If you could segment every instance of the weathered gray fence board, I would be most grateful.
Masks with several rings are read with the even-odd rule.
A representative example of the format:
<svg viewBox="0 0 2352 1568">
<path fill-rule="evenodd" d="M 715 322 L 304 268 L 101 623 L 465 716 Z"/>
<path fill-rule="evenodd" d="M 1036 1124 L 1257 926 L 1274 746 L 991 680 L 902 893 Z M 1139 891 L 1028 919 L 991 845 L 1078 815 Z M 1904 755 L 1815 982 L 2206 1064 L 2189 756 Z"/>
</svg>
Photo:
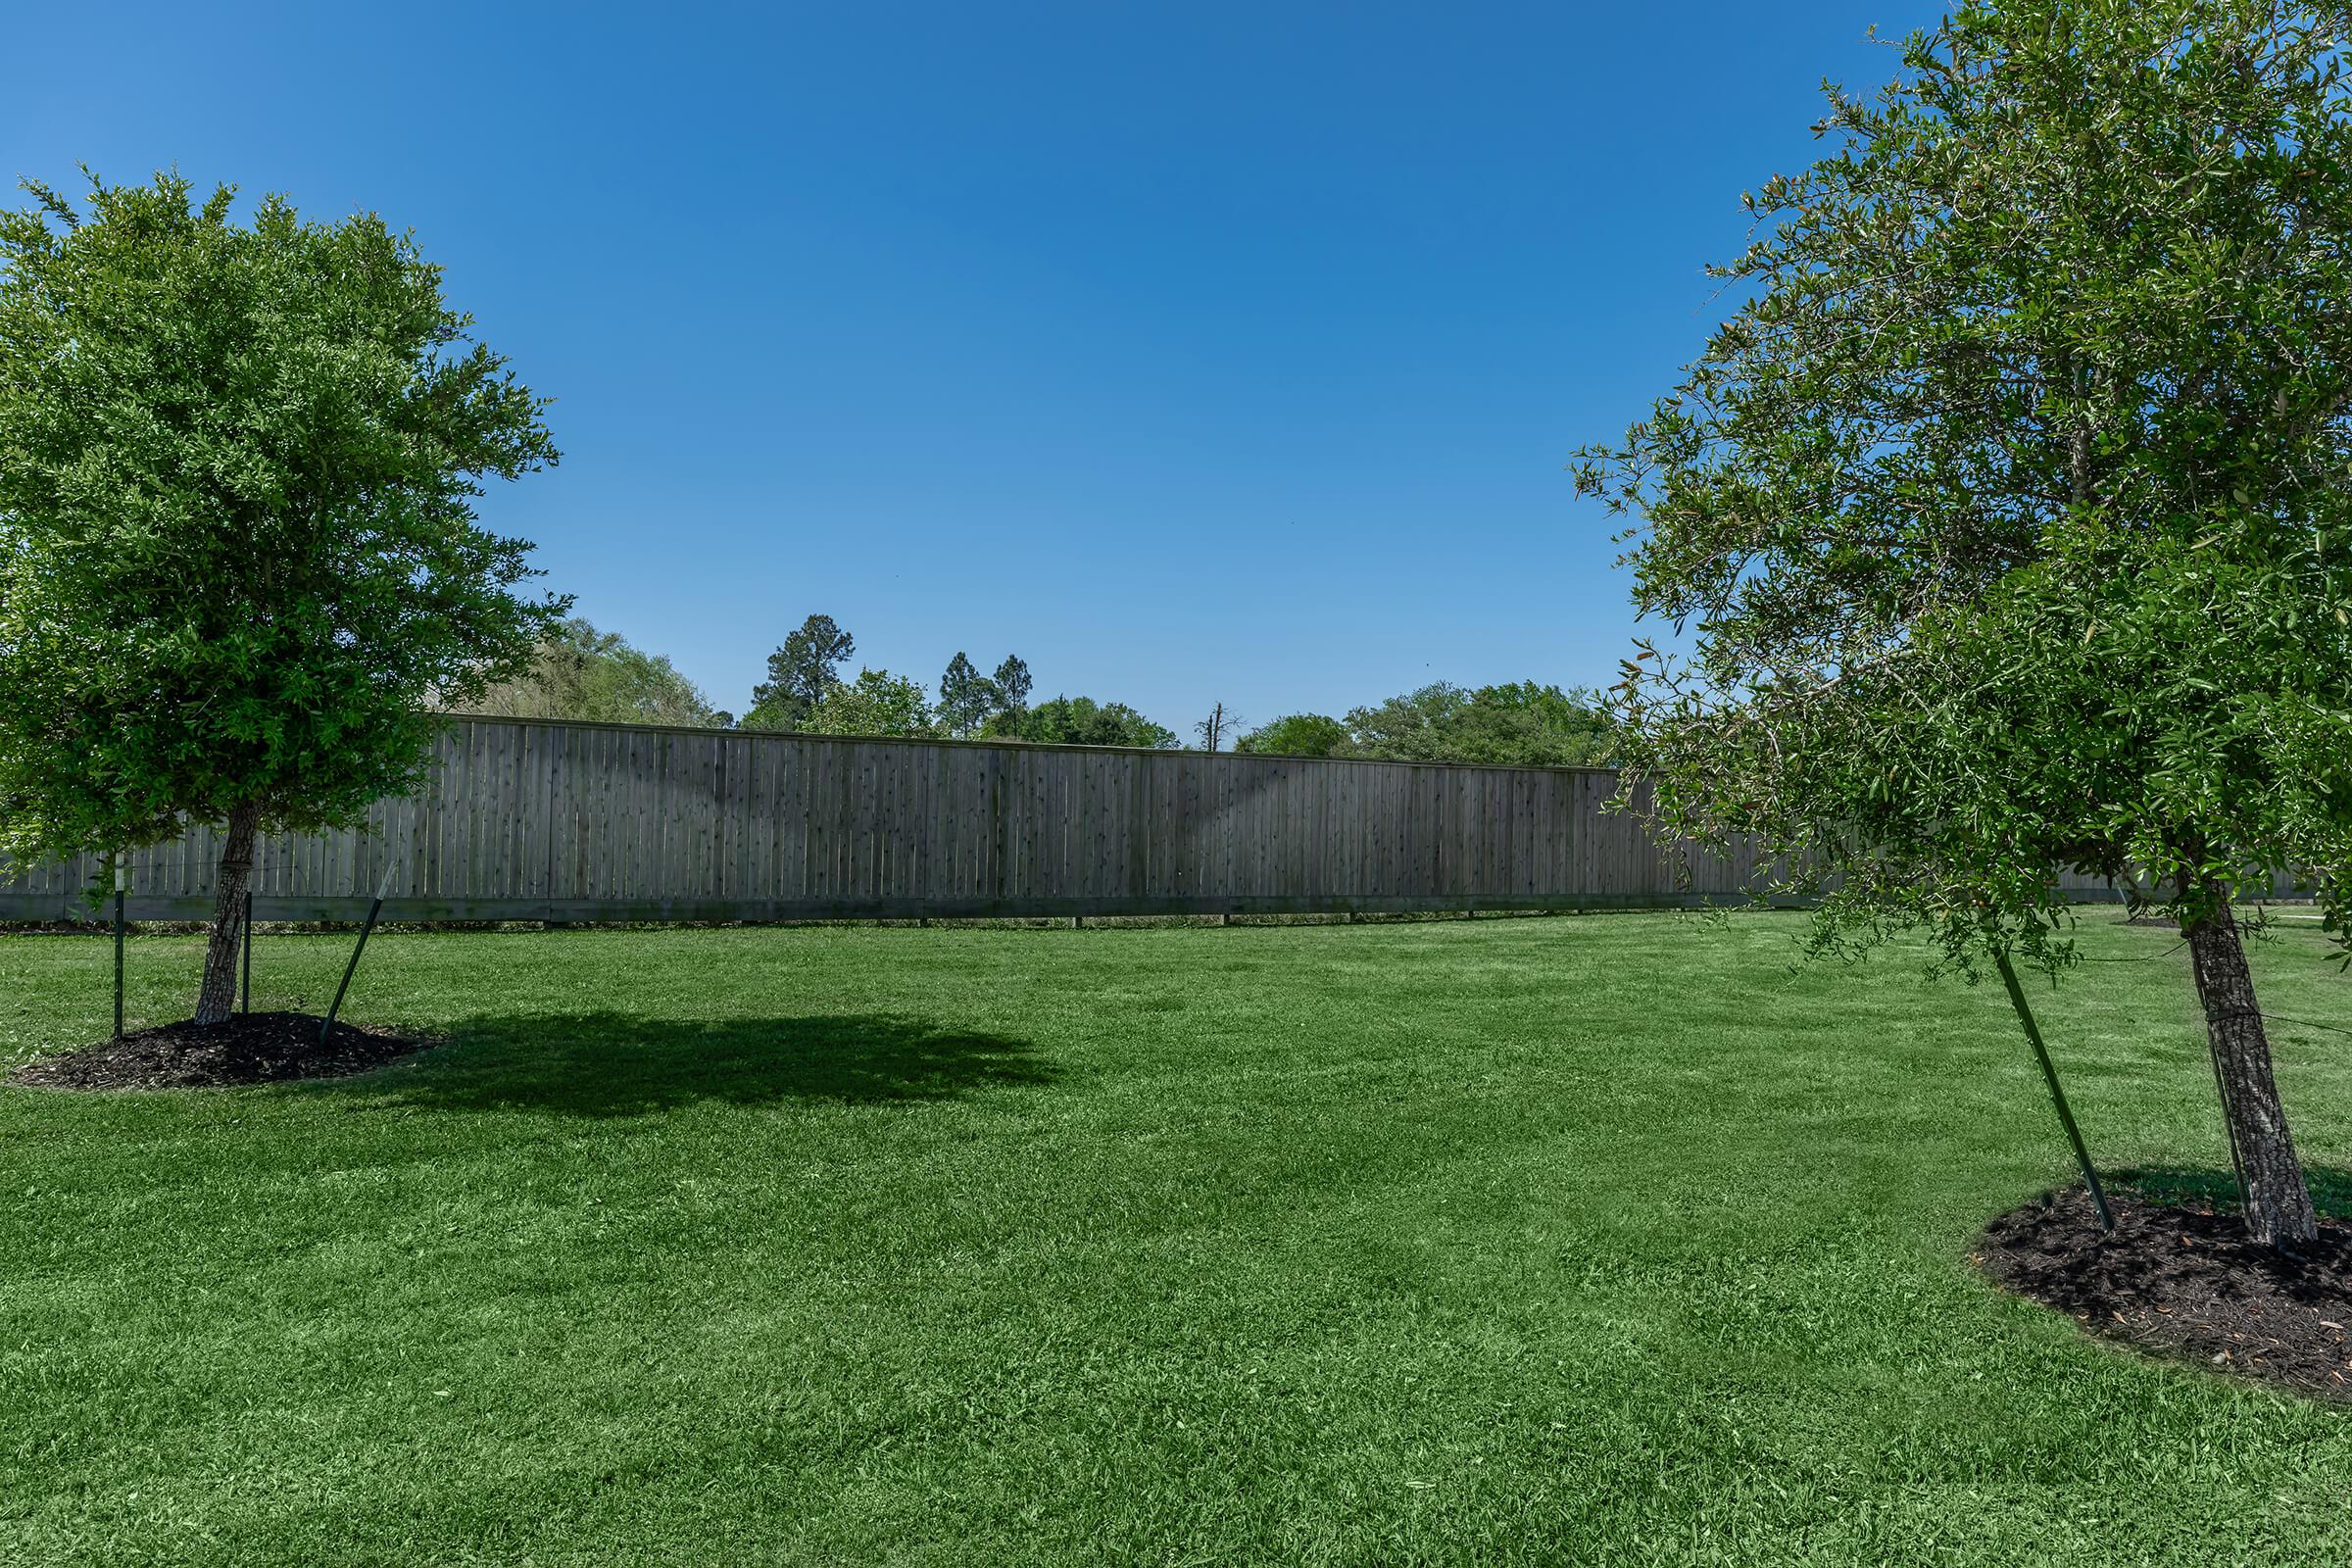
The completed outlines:
<svg viewBox="0 0 2352 1568">
<path fill-rule="evenodd" d="M 1740 898 L 1765 870 L 1754 854 L 1682 855 L 1650 841 L 1636 815 L 1605 811 L 1617 781 L 1607 770 L 1512 768 L 815 737 L 457 717 L 444 732 L 415 796 L 373 806 L 362 830 L 266 842 L 255 871 L 256 913 L 274 920 L 350 918 L 393 866 L 386 915 L 395 920 L 572 919 L 710 920 L 858 917 L 1374 911 L 1666 906 Z M 128 906 L 134 918 L 199 918 L 209 914 L 219 837 L 201 824 L 176 841 L 132 856 Z M 102 861 L 96 857 L 0 874 L 0 920 L 86 918 Z M 2107 893 L 2088 878 L 2068 879 L 2086 898 Z"/>
</svg>

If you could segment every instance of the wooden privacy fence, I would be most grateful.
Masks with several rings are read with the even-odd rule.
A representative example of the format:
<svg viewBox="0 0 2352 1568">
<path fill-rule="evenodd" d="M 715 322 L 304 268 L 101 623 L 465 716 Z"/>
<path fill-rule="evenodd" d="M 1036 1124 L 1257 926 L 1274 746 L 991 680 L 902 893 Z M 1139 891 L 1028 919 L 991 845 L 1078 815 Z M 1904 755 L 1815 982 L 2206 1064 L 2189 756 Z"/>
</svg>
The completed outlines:
<svg viewBox="0 0 2352 1568">
<path fill-rule="evenodd" d="M 384 917 L 399 921 L 561 920 L 704 921 L 857 917 L 1033 916 L 1644 907 L 1740 900 L 1758 877 L 1752 858 L 1663 853 L 1635 816 L 1601 809 L 1618 789 L 1614 772 L 811 736 L 459 716 L 444 731 L 419 793 L 375 803 L 362 830 L 265 840 L 253 875 L 258 919 L 351 919 L 392 868 Z M 131 857 L 127 909 L 133 919 L 208 917 L 220 846 L 213 828 Z M 102 862 L 94 858 L 0 876 L 0 920 L 86 919 Z"/>
</svg>

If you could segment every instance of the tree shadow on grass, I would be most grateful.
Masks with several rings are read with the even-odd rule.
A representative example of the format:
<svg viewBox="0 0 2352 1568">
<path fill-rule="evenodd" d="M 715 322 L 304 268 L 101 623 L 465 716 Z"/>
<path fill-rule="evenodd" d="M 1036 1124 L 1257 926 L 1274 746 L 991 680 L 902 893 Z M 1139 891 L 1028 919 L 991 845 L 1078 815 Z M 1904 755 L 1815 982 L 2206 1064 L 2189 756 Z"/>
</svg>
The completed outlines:
<svg viewBox="0 0 2352 1568">
<path fill-rule="evenodd" d="M 2231 1170 L 2171 1165 L 2139 1165 L 2101 1171 L 2102 1178 L 2111 1186 L 2132 1190 L 2158 1203 L 2204 1202 L 2234 1215 L 2240 1203 L 2234 1174 Z M 2352 1171 L 2329 1166 L 2306 1164 L 2305 1175 L 2317 1210 L 2323 1217 L 2352 1220 Z"/>
<path fill-rule="evenodd" d="M 708 1020 L 605 1013 L 482 1015 L 455 1022 L 444 1032 L 448 1042 L 394 1077 L 353 1081 L 407 1105 L 436 1109 L 528 1109 L 587 1117 L 626 1117 L 705 1102 L 751 1106 L 792 1102 L 895 1103 L 948 1101 L 997 1088 L 1047 1086 L 1058 1076 L 1029 1041 L 954 1027 L 905 1015 L 871 1014 Z"/>
</svg>

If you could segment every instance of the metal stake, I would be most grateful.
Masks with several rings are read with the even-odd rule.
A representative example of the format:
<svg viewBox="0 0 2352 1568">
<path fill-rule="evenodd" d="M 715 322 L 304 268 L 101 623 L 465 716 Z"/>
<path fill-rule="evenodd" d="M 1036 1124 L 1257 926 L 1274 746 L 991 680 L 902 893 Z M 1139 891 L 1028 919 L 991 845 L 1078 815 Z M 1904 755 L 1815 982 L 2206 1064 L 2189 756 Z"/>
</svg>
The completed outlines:
<svg viewBox="0 0 2352 1568">
<path fill-rule="evenodd" d="M 367 916 L 357 944 L 319 1033 L 319 1042 L 322 1047 L 327 1044 L 335 1020 L 369 936 L 377 919 L 391 881 L 395 863 L 388 861 Z"/>
<path fill-rule="evenodd" d="M 124 1031 L 124 990 L 125 870 L 119 861 L 114 870 L 113 933 L 114 937 L 114 1037 L 121 1038 Z"/>
<path fill-rule="evenodd" d="M 242 984 L 240 1011 L 246 1015 L 250 1014 L 253 933 L 253 910 L 254 897 L 249 887 L 244 894 L 242 925 L 243 950 L 242 956 Z"/>
<path fill-rule="evenodd" d="M 2116 1229 L 2112 1212 L 2061 1086 L 2051 1058 L 2005 950 L 1995 949 L 1993 955 L 2013 1006 L 2037 1058 L 2055 1107 L 2085 1180 L 2105 1233 Z"/>
</svg>

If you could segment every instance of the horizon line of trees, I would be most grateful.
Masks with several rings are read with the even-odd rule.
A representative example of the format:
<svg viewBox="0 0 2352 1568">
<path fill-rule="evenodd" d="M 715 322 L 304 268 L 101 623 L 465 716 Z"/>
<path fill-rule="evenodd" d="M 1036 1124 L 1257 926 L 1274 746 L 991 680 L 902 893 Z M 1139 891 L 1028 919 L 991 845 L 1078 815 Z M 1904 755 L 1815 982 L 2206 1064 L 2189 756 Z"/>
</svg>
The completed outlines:
<svg viewBox="0 0 2352 1568">
<path fill-rule="evenodd" d="M 963 650 L 953 656 L 934 691 L 919 680 L 860 662 L 855 675 L 845 673 L 857 654 L 856 637 L 827 614 L 810 614 L 770 656 L 750 707 L 740 717 L 716 706 L 664 656 L 651 654 L 578 616 L 564 620 L 541 640 L 525 669 L 487 688 L 471 710 L 495 716 L 564 718 L 769 731 L 1175 749 L 1179 735 L 1125 703 L 1067 693 L 1032 703 L 1033 678 L 1024 660 L 1009 653 L 986 675 Z M 1306 710 L 1250 728 L 1221 702 L 1194 728 L 1203 750 L 1267 755 L 1544 765 L 1606 765 L 1617 758 L 1616 728 L 1595 692 L 1529 681 L 1470 688 L 1440 681 L 1334 716 Z"/>
</svg>

